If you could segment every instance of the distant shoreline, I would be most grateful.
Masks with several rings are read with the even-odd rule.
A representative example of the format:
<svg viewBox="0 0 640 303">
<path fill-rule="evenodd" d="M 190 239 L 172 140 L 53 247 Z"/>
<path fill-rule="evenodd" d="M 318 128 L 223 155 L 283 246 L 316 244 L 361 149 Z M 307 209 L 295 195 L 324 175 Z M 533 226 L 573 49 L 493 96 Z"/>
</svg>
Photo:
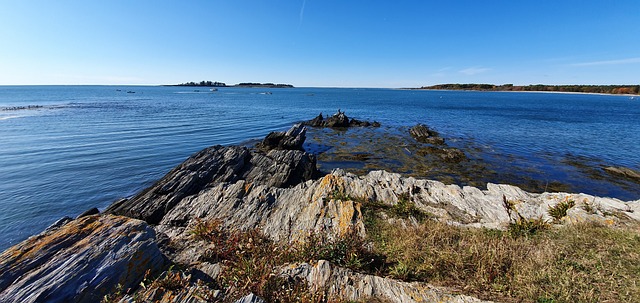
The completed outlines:
<svg viewBox="0 0 640 303">
<path fill-rule="evenodd" d="M 436 90 L 459 91 L 478 91 L 501 92 L 529 92 L 552 93 L 590 94 L 609 95 L 636 96 L 640 95 L 640 85 L 541 85 L 515 86 L 511 84 L 500 85 L 486 84 L 475 84 L 442 84 L 430 86 L 425 86 L 418 88 L 410 88 L 410 90 Z"/>
<path fill-rule="evenodd" d="M 505 91 L 507 90 L 501 91 L 497 90 L 493 91 L 487 90 L 473 90 L 469 89 L 467 90 L 445 89 L 433 89 L 411 88 L 401 88 L 400 90 L 438 91 L 449 91 L 447 92 L 455 91 L 478 92 L 486 92 L 509 93 L 534 93 L 557 94 L 565 94 L 588 95 L 612 96 L 631 97 L 640 97 L 640 94 L 623 94 L 601 93 L 575 92 L 557 91 Z"/>
</svg>

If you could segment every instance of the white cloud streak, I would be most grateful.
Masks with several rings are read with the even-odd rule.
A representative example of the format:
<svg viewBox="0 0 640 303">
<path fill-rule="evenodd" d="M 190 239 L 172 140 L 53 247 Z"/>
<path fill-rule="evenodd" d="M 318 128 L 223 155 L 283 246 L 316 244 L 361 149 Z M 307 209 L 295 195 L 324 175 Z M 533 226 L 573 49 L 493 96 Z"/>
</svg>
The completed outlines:
<svg viewBox="0 0 640 303">
<path fill-rule="evenodd" d="M 581 67 L 588 66 L 593 66 L 612 65 L 629 64 L 640 63 L 640 57 L 635 57 L 637 58 L 631 58 L 615 60 L 598 61 L 588 62 L 579 63 L 571 64 L 571 66 Z"/>
<path fill-rule="evenodd" d="M 304 11 L 306 3 L 306 0 L 303 0 L 302 5 L 299 16 L 299 19 L 300 25 L 303 21 L 304 15 Z"/>
<path fill-rule="evenodd" d="M 471 67 L 459 71 L 459 73 L 460 73 L 471 76 L 471 75 L 475 75 L 486 72 L 492 70 L 489 68 L 475 67 Z"/>
</svg>

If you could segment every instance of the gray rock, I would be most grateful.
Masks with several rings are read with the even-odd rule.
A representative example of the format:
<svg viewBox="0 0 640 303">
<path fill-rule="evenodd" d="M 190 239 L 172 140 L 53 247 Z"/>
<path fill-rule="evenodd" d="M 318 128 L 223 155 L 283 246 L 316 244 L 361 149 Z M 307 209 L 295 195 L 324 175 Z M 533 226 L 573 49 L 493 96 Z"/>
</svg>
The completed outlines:
<svg viewBox="0 0 640 303">
<path fill-rule="evenodd" d="M 88 216 L 72 221 L 57 229 L 34 236 L 8 249 L 0 255 L 0 302 L 98 302 L 107 294 L 114 292 L 118 284 L 124 289 L 137 286 L 144 276 L 146 271 L 157 271 L 165 265 L 165 260 L 155 242 L 155 231 L 142 221 L 118 216 L 106 215 L 104 216 Z"/>
<path fill-rule="evenodd" d="M 301 124 L 296 124 L 286 132 L 271 132 L 256 146 L 264 151 L 269 151 L 274 149 L 285 150 L 303 150 L 302 146 L 306 138 L 306 128 Z"/>
<path fill-rule="evenodd" d="M 221 183 L 232 183 L 242 179 L 250 183 L 262 184 L 272 187 L 289 187 L 313 178 L 317 176 L 316 160 L 313 155 L 297 150 L 272 150 L 265 154 L 250 150 L 244 147 L 230 146 L 213 146 L 197 153 L 172 170 L 154 185 L 128 200 L 122 200 L 106 208 L 105 213 L 123 215 L 144 220 L 151 224 L 158 224 L 166 214 L 181 201 L 186 198 Z M 297 124 L 287 134 L 296 140 L 304 140 L 304 128 Z"/>
<path fill-rule="evenodd" d="M 267 302 L 252 293 L 236 301 L 235 303 L 265 303 Z"/>
<path fill-rule="evenodd" d="M 302 264 L 286 266 L 280 269 L 280 275 L 289 278 L 300 279 L 306 282 L 312 292 L 325 292 L 331 298 L 337 298 L 342 300 L 363 301 L 372 298 L 386 299 L 390 302 L 406 303 L 419 302 L 453 302 L 457 303 L 488 302 L 473 297 L 462 295 L 454 295 L 452 290 L 433 286 L 426 283 L 412 282 L 405 282 L 392 279 L 352 272 L 351 270 L 338 267 L 332 267 L 328 261 L 321 260 L 314 264 L 302 263 Z"/>
<path fill-rule="evenodd" d="M 45 229 L 43 232 L 44 233 L 56 230 L 57 229 L 72 221 L 73 221 L 73 219 L 67 216 L 64 217 L 56 221 Z"/>
</svg>

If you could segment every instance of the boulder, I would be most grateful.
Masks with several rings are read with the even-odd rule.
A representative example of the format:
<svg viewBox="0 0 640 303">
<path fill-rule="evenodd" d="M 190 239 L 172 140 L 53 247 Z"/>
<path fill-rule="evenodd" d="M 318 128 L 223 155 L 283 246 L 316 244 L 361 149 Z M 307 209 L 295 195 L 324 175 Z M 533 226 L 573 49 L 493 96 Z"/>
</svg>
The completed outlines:
<svg viewBox="0 0 640 303">
<path fill-rule="evenodd" d="M 274 149 L 283 150 L 303 150 L 303 144 L 305 140 L 306 128 L 301 124 L 296 124 L 286 132 L 271 132 L 259 143 L 257 145 L 258 148 L 264 151 L 269 151 Z"/>
<path fill-rule="evenodd" d="M 84 217 L 67 223 L 60 227 L 32 237 L 8 249 L 0 255 L 0 302 L 98 302 L 107 294 L 115 292 L 118 287 L 125 289 L 137 287 L 147 271 L 158 272 L 165 264 L 165 259 L 155 243 L 155 231 L 143 221 L 117 216 L 108 215 L 102 216 L 94 215 Z"/>
</svg>

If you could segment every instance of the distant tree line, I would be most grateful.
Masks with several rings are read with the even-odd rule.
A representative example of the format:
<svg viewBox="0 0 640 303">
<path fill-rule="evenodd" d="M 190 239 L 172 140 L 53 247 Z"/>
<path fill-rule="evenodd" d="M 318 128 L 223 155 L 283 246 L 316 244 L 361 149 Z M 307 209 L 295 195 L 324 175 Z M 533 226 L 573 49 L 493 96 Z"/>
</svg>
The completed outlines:
<svg viewBox="0 0 640 303">
<path fill-rule="evenodd" d="M 188 82 L 175 85 L 178 86 L 197 86 L 216 87 L 226 87 L 226 84 L 222 82 L 202 81 L 200 82 Z"/>
<path fill-rule="evenodd" d="M 243 83 L 236 84 L 231 86 L 244 87 L 258 87 L 279 88 L 293 88 L 294 86 L 290 84 L 285 84 L 263 83 L 258 83 L 247 82 Z M 172 86 L 182 86 L 203 87 L 229 87 L 225 83 L 221 82 L 205 81 L 201 81 L 199 82 L 188 82 L 175 85 L 169 85 Z"/>
<path fill-rule="evenodd" d="M 497 85 L 489 84 L 438 84 L 440 85 L 424 86 L 419 89 L 450 90 L 466 90 L 489 91 L 538 91 L 561 92 L 599 93 L 608 94 L 640 94 L 640 85 L 542 85 L 542 84 L 523 86 L 516 86 L 512 84 Z"/>
<path fill-rule="evenodd" d="M 293 85 L 289 84 L 284 84 L 264 83 L 258 83 L 247 82 L 243 83 L 240 83 L 235 86 L 241 86 L 260 87 L 264 87 L 283 88 L 293 88 Z"/>
</svg>

